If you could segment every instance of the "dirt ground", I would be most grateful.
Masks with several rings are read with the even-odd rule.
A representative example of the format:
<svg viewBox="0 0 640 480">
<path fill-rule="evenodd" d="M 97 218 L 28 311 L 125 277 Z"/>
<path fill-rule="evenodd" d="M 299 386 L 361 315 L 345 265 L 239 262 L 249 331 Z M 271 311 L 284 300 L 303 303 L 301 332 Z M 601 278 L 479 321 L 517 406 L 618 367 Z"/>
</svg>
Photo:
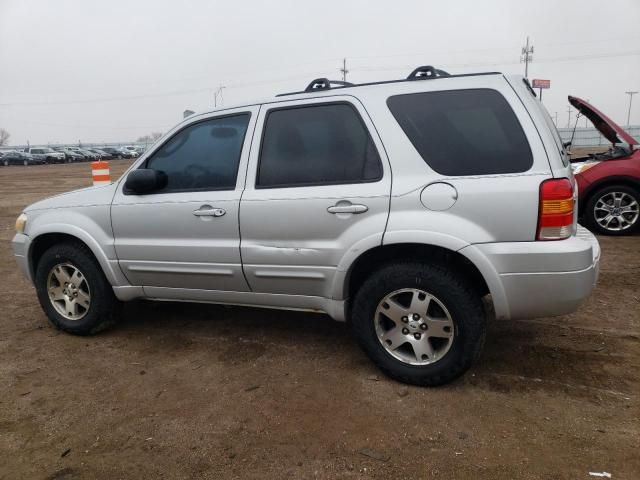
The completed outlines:
<svg viewBox="0 0 640 480">
<path fill-rule="evenodd" d="M 513 479 L 590 479 L 589 472 L 610 472 L 613 479 L 640 479 L 640 237 L 600 238 L 603 254 L 599 287 L 576 314 L 558 318 L 491 322 L 486 347 L 477 365 L 462 380 L 437 389 L 407 387 L 383 377 L 352 341 L 347 326 L 319 315 L 223 306 L 141 302 L 127 304 L 123 322 L 109 332 L 87 339 L 56 332 L 43 315 L 31 285 L 18 273 L 10 247 L 15 218 L 25 205 L 54 193 L 90 185 L 90 164 L 0 168 L 0 305 L 0 479 L 242 478 Z M 110 162 L 114 173 L 123 171 L 128 161 Z"/>
</svg>

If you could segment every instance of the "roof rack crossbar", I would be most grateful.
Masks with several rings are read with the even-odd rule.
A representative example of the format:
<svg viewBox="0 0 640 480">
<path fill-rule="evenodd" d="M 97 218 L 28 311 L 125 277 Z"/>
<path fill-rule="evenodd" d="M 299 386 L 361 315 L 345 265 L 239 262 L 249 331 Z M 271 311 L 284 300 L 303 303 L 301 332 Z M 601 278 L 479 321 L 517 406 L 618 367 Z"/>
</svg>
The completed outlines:
<svg viewBox="0 0 640 480">
<path fill-rule="evenodd" d="M 441 77 L 447 77 L 451 76 L 449 73 L 443 70 L 437 69 L 430 65 L 428 66 L 421 66 L 412 71 L 406 78 L 408 80 L 419 80 L 436 78 Z"/>
<path fill-rule="evenodd" d="M 349 82 L 334 80 L 330 80 L 326 78 L 317 78 L 308 84 L 304 91 L 306 92 L 310 92 L 318 90 L 326 90 L 330 89 L 332 84 L 342 86 L 353 86 L 354 84 Z"/>
</svg>

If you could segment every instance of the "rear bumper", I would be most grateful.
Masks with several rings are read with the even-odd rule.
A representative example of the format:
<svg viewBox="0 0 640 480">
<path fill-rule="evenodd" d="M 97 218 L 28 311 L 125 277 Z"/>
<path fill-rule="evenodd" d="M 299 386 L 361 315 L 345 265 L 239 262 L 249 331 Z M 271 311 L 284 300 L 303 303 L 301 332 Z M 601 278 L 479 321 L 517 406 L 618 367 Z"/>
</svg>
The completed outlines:
<svg viewBox="0 0 640 480">
<path fill-rule="evenodd" d="M 600 248 L 596 238 L 587 230 L 579 226 L 576 236 L 561 241 L 541 242 L 512 242 L 483 244 L 466 247 L 460 251 L 476 264 L 485 278 L 491 292 L 497 317 L 514 319 L 564 315 L 575 311 L 589 295 L 597 282 L 599 270 Z"/>
</svg>

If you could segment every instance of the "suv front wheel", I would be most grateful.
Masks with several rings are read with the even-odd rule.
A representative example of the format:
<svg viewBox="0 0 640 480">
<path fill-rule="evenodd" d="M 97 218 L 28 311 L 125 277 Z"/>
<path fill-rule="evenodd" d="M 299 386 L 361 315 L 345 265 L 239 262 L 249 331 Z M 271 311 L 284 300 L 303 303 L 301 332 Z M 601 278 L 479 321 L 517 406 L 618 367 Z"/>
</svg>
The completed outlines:
<svg viewBox="0 0 640 480">
<path fill-rule="evenodd" d="M 399 263 L 384 267 L 370 276 L 356 293 L 351 312 L 352 329 L 359 343 L 374 363 L 389 376 L 402 382 L 419 385 L 434 386 L 449 382 L 463 374 L 480 354 L 484 342 L 486 327 L 486 318 L 481 296 L 458 275 L 443 266 L 417 263 Z"/>
<path fill-rule="evenodd" d="M 121 305 L 114 295 L 112 288 L 90 250 L 82 244 L 76 243 L 56 244 L 44 252 L 37 265 L 35 280 L 35 284 L 39 301 L 51 323 L 58 328 L 72 334 L 85 335 L 95 334 L 111 326 L 117 319 Z"/>
</svg>

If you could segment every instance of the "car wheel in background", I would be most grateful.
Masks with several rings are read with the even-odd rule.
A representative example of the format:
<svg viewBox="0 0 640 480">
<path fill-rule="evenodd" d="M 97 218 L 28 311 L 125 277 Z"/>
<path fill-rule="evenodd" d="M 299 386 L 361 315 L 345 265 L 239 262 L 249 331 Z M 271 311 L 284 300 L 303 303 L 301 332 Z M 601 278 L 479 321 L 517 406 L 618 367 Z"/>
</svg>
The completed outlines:
<svg viewBox="0 0 640 480">
<path fill-rule="evenodd" d="M 119 316 L 121 304 L 116 298 L 112 288 L 91 252 L 85 245 L 78 243 L 64 243 L 52 246 L 41 256 L 36 269 L 35 284 L 39 301 L 52 324 L 58 328 L 67 332 L 80 335 L 88 335 L 97 333 L 113 325 Z"/>
<path fill-rule="evenodd" d="M 612 185 L 599 190 L 590 197 L 585 207 L 584 216 L 586 225 L 594 232 L 609 235 L 626 235 L 637 231 L 640 226 L 640 192 L 625 185 Z"/>
<path fill-rule="evenodd" d="M 480 294 L 466 282 L 464 278 L 442 265 L 414 263 L 388 264 L 369 277 L 355 295 L 350 314 L 351 327 L 356 339 L 367 354 L 379 368 L 392 378 L 411 384 L 431 386 L 440 385 L 451 381 L 463 374 L 480 354 L 485 340 L 486 316 Z"/>
</svg>

